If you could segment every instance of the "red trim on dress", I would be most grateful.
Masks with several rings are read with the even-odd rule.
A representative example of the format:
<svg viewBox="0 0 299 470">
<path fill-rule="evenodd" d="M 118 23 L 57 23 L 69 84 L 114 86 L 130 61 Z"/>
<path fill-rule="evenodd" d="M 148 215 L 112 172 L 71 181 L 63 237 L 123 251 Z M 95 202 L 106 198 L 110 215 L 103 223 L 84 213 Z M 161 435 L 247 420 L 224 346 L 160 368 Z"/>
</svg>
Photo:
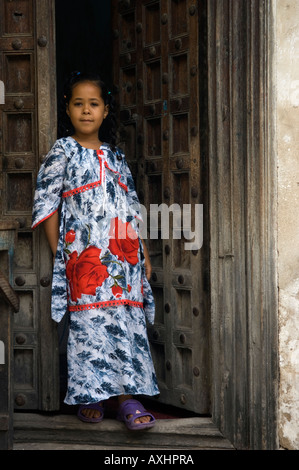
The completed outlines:
<svg viewBox="0 0 299 470">
<path fill-rule="evenodd" d="M 61 197 L 66 198 L 79 193 L 84 192 L 87 190 L 93 189 L 93 188 L 101 185 L 101 181 L 95 181 L 97 182 L 90 183 L 86 185 L 79 187 L 63 193 Z"/>
<path fill-rule="evenodd" d="M 117 299 L 115 300 L 98 302 L 90 304 L 80 305 L 72 305 L 68 307 L 69 311 L 80 311 L 93 309 L 112 306 L 125 305 L 129 305 L 134 307 L 143 308 L 143 302 L 139 302 L 126 299 Z"/>
<path fill-rule="evenodd" d="M 33 224 L 32 229 L 34 229 L 40 224 L 49 218 L 53 215 L 58 211 L 58 208 L 50 214 L 45 217 L 34 225 Z"/>
<path fill-rule="evenodd" d="M 82 193 L 80 192 L 84 192 L 87 190 L 93 189 L 93 188 L 101 185 L 101 180 L 76 188 L 65 192 L 63 192 L 62 197 L 65 198 L 69 197 L 75 194 Z"/>
<path fill-rule="evenodd" d="M 121 176 L 119 172 L 111 169 L 108 165 L 106 161 L 104 163 L 105 167 L 111 171 L 112 172 L 119 175 L 118 179 L 118 183 L 127 193 L 128 191 L 128 190 L 127 186 L 123 183 L 121 181 Z"/>
<path fill-rule="evenodd" d="M 97 150 L 97 153 L 100 166 L 100 180 L 92 183 L 87 184 L 65 192 L 63 192 L 62 197 L 65 198 L 72 196 L 79 193 L 84 192 L 87 190 L 89 190 L 102 185 L 104 175 L 103 172 L 103 161 L 101 157 L 105 153 L 101 150 Z M 127 192 L 128 192 L 128 188 L 125 184 L 121 182 L 121 177 L 120 173 L 110 168 L 106 161 L 104 161 L 104 166 L 112 172 L 119 175 L 118 180 L 118 184 Z"/>
</svg>

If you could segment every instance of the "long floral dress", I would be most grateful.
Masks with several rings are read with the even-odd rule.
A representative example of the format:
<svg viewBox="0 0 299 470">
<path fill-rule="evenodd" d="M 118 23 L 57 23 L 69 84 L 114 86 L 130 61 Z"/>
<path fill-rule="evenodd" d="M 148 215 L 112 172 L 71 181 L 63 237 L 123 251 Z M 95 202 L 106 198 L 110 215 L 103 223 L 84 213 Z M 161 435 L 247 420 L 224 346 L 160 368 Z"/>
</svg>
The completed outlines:
<svg viewBox="0 0 299 470">
<path fill-rule="evenodd" d="M 98 151 L 84 148 L 70 136 L 56 141 L 42 164 L 38 175 L 33 207 L 32 229 L 58 211 L 60 215 L 59 242 L 53 270 L 51 311 L 53 320 L 59 322 L 68 311 L 70 327 L 68 342 L 68 386 L 65 402 L 71 404 L 99 402 L 112 396 L 124 394 L 142 394 L 151 396 L 159 393 L 147 336 L 146 321 L 153 324 L 155 309 L 153 295 L 145 274 L 143 247 L 139 235 L 140 207 L 132 177 L 124 156 L 118 148 L 114 153 L 108 144 L 103 144 Z"/>
</svg>

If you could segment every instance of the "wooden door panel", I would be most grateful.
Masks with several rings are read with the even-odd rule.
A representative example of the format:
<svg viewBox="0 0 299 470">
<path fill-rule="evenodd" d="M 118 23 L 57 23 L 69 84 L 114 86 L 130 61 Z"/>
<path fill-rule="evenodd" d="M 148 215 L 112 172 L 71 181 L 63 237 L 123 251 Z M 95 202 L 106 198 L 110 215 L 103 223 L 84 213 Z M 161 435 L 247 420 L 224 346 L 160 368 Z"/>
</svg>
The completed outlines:
<svg viewBox="0 0 299 470">
<path fill-rule="evenodd" d="M 187 235 L 194 230 L 194 206 L 202 201 L 199 119 L 199 102 L 198 21 L 200 13 L 198 2 L 186 0 L 156 1 L 114 1 L 112 2 L 114 39 L 114 81 L 119 91 L 120 114 L 122 125 L 120 144 L 126 153 L 129 163 L 135 162 L 132 168 L 140 201 L 147 209 L 148 244 L 153 268 L 151 283 L 156 303 L 156 314 L 155 325 L 149 328 L 149 336 L 161 393 L 158 400 L 201 413 L 209 412 L 209 369 L 207 356 L 208 334 L 208 315 L 205 309 L 207 295 L 203 288 L 203 273 L 206 268 L 200 250 L 185 250 L 185 243 L 190 241 Z M 160 218 L 156 233 L 158 237 L 150 237 L 151 220 L 149 215 L 151 204 L 163 204 L 169 206 L 176 204 L 182 209 L 187 204 L 191 204 L 193 217 L 187 230 L 181 223 L 174 227 L 171 213 L 169 219 L 169 238 L 164 238 Z"/>
<path fill-rule="evenodd" d="M 4 0 L 0 6 L 0 74 L 5 86 L 5 104 L 0 106 L 1 136 L 0 158 L 2 171 L 1 182 L 2 193 L 0 212 L 2 219 L 16 220 L 19 224 L 14 260 L 14 287 L 20 297 L 20 310 L 14 317 L 14 364 L 15 370 L 14 399 L 16 409 L 57 409 L 57 389 L 55 382 L 55 359 L 52 355 L 55 339 L 50 322 L 50 282 L 46 283 L 42 274 L 50 259 L 49 249 L 43 250 L 43 256 L 40 255 L 43 236 L 40 232 L 33 233 L 31 229 L 31 218 L 33 194 L 36 181 L 36 176 L 41 160 L 41 147 L 40 130 L 43 123 L 43 117 L 38 108 L 37 96 L 48 92 L 40 77 L 50 76 L 50 65 L 44 66 L 40 58 L 43 47 L 42 55 L 46 57 L 46 50 L 54 47 L 54 43 L 41 41 L 40 28 L 46 36 L 49 30 L 53 29 L 53 22 L 49 22 L 46 30 L 46 18 L 51 18 L 54 3 L 50 0 L 37 1 L 33 0 Z M 55 120 L 47 123 L 47 136 L 53 135 Z M 46 342 L 53 343 L 49 348 L 47 356 L 42 345 Z M 51 102 L 50 92 L 46 99 Z M 42 379 L 44 375 L 48 378 L 46 382 Z M 46 109 L 51 105 L 47 104 Z"/>
</svg>

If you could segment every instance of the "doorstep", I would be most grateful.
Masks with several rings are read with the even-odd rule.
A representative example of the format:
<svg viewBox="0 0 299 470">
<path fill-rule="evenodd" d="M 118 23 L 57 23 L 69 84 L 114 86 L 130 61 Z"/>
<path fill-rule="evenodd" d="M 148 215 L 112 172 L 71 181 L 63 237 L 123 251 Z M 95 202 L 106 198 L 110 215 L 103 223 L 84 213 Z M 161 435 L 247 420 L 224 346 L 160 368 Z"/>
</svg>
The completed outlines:
<svg viewBox="0 0 299 470">
<path fill-rule="evenodd" d="M 157 419 L 155 426 L 145 431 L 129 431 L 122 422 L 108 418 L 99 423 L 83 423 L 74 415 L 29 413 L 23 412 L 14 414 L 14 450 L 27 449 L 120 449 L 144 449 L 149 450 L 153 449 L 190 450 L 233 450 L 231 443 L 224 437 L 213 423 L 211 418 L 199 417 L 172 419 Z"/>
</svg>

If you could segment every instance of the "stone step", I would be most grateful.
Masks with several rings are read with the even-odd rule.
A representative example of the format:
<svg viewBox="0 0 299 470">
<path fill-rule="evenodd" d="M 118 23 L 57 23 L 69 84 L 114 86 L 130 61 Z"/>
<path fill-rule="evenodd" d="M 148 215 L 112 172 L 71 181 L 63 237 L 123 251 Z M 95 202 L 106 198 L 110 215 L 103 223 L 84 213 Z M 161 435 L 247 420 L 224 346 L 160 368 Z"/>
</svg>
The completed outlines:
<svg viewBox="0 0 299 470">
<path fill-rule="evenodd" d="M 74 415 L 59 415 L 31 413 L 14 413 L 14 440 L 15 448 L 32 448 L 36 445 L 45 446 L 56 443 L 58 449 L 63 445 L 76 448 L 88 448 L 95 447 L 107 449 L 150 449 L 213 450 L 234 449 L 229 441 L 225 439 L 209 417 L 170 419 L 158 419 L 154 427 L 145 431 L 134 432 L 127 430 L 124 424 L 114 419 L 105 419 L 99 423 L 83 423 Z"/>
</svg>

